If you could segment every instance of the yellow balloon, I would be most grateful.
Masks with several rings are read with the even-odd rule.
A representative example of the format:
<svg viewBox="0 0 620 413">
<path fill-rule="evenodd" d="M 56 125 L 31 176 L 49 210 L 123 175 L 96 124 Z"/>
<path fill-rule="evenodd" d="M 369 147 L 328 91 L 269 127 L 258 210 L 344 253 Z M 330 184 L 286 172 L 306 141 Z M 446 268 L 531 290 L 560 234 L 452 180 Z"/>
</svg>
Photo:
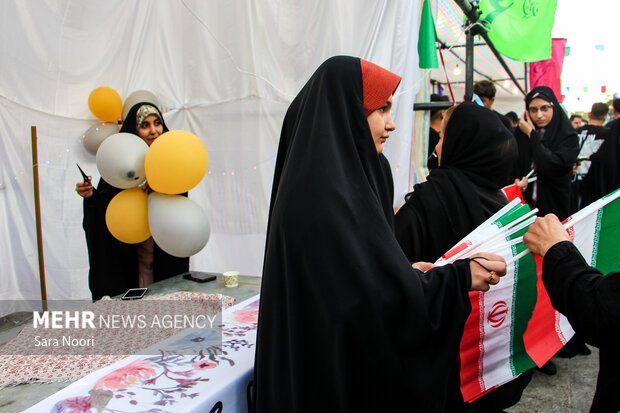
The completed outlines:
<svg viewBox="0 0 620 413">
<path fill-rule="evenodd" d="M 181 130 L 175 130 L 164 133 L 155 140 L 148 149 L 145 160 L 145 169 L 148 185 L 156 192 L 167 194 L 178 194 L 186 192 L 200 183 L 206 172 L 208 165 L 208 154 L 204 145 L 197 136 L 189 132 Z"/>
<path fill-rule="evenodd" d="M 108 205 L 105 218 L 108 229 L 113 236 L 124 243 L 132 244 L 139 243 L 148 239 L 151 235 L 148 222 L 148 195 L 139 188 L 124 189 L 112 199 Z"/>
<path fill-rule="evenodd" d="M 109 87 L 102 86 L 93 90 L 89 96 L 88 103 L 90 111 L 99 119 L 108 122 L 116 122 L 120 117 L 122 113 L 122 100 L 119 94 L 113 89 Z"/>
</svg>

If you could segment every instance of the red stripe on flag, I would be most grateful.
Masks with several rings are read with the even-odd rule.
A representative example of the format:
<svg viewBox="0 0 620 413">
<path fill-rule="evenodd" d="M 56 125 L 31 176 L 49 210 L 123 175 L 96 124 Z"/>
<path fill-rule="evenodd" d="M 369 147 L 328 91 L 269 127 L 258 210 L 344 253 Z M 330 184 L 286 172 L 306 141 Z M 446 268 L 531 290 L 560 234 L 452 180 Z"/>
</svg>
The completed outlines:
<svg viewBox="0 0 620 413">
<path fill-rule="evenodd" d="M 502 190 L 505 194 L 509 202 L 518 197 L 523 205 L 526 203 L 524 199 L 521 191 L 517 185 L 513 184 L 502 188 Z"/>
<path fill-rule="evenodd" d="M 471 312 L 466 322 L 462 339 L 460 345 L 460 365 L 461 391 L 465 401 L 470 401 L 480 396 L 486 389 L 483 380 L 483 361 L 484 349 L 483 345 L 484 335 L 484 295 L 477 291 L 471 291 L 469 295 L 472 307 Z"/>
<path fill-rule="evenodd" d="M 537 301 L 533 313 L 523 337 L 526 351 L 535 363 L 540 367 L 553 357 L 564 344 L 558 333 L 556 326 L 556 312 L 552 305 L 549 297 L 542 280 L 542 258 L 537 255 L 533 254 L 536 263 L 537 279 Z"/>
<path fill-rule="evenodd" d="M 454 247 L 454 248 L 442 255 L 442 258 L 446 260 L 452 257 L 458 253 L 459 253 L 468 247 L 472 245 L 472 241 L 466 241 L 462 243 Z"/>
</svg>

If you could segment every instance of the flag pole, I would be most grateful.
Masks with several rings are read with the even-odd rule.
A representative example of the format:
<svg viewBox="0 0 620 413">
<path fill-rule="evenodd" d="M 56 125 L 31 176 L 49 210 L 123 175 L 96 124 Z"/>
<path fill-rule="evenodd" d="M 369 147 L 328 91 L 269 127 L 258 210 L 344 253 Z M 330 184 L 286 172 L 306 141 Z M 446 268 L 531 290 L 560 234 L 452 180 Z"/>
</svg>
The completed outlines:
<svg viewBox="0 0 620 413">
<path fill-rule="evenodd" d="M 35 204 L 35 216 L 37 240 L 38 251 L 39 273 L 41 291 L 42 307 L 42 311 L 47 311 L 47 302 L 46 289 L 45 274 L 41 222 L 39 187 L 38 162 L 37 133 L 36 126 L 31 126 L 32 157 L 33 167 L 34 198 Z"/>
</svg>

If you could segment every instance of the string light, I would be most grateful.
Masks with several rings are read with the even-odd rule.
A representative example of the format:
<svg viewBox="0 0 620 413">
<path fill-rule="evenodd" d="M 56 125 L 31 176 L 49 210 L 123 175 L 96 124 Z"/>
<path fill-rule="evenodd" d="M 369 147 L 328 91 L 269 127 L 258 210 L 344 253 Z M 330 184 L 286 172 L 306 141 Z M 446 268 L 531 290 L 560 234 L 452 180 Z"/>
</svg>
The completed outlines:
<svg viewBox="0 0 620 413">
<path fill-rule="evenodd" d="M 455 69 L 453 71 L 454 75 L 458 75 L 457 76 L 461 74 L 462 72 L 459 66 L 460 65 L 456 65 Z"/>
</svg>

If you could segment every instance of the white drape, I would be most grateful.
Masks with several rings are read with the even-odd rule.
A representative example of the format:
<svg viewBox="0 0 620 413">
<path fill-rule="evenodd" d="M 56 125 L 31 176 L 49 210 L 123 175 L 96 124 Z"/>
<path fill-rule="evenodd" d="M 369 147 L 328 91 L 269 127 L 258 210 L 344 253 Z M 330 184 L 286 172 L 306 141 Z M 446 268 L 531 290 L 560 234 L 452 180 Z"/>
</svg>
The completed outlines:
<svg viewBox="0 0 620 413">
<path fill-rule="evenodd" d="M 88 263 L 82 221 L 82 200 L 73 189 L 81 179 L 76 162 L 98 182 L 95 160 L 83 147 L 82 134 L 96 121 L 86 105 L 90 92 L 98 86 L 110 86 L 124 98 L 137 89 L 147 89 L 156 95 L 169 128 L 189 130 L 201 138 L 208 150 L 210 162 L 206 178 L 189 193 L 206 211 L 212 226 L 212 236 L 206 248 L 191 259 L 191 268 L 206 271 L 236 270 L 249 275 L 261 275 L 269 196 L 281 122 L 289 103 L 318 65 L 331 55 L 345 54 L 363 57 L 404 77 L 395 100 L 394 117 L 397 128 L 385 147 L 392 164 L 397 197 L 402 198 L 408 186 L 414 95 L 420 89 L 417 50 L 419 1 L 333 0 L 179 0 L 143 1 L 131 0 L 9 0 L 0 2 L 0 292 L 0 316 L 21 309 L 19 300 L 40 298 L 34 206 L 30 126 L 37 125 L 43 237 L 48 299 L 82 299 L 90 297 L 87 281 Z"/>
</svg>

